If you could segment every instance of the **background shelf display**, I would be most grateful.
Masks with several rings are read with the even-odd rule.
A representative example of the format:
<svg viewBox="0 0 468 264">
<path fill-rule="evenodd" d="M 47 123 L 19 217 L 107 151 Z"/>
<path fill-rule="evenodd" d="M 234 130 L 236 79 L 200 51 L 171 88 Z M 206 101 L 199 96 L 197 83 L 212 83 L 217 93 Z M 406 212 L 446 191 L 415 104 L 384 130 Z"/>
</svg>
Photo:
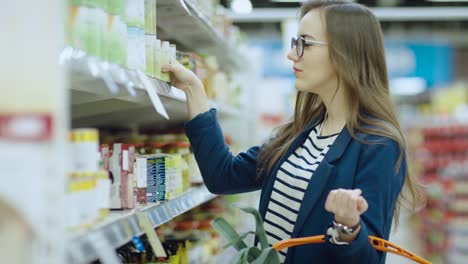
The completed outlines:
<svg viewBox="0 0 468 264">
<path fill-rule="evenodd" d="M 99 258 L 103 252 L 98 252 L 97 244 L 106 244 L 109 249 L 115 250 L 130 241 L 133 236 L 139 236 L 143 234 L 142 228 L 140 227 L 137 216 L 137 212 L 142 212 L 146 214 L 154 228 L 159 226 L 188 211 L 198 206 L 215 198 L 217 196 L 212 194 L 203 186 L 193 188 L 186 193 L 178 197 L 163 203 L 151 204 L 141 208 L 129 211 L 122 211 L 112 212 L 108 218 L 96 226 L 86 231 L 72 233 L 67 242 L 67 263 L 88 263 Z"/>
<path fill-rule="evenodd" d="M 82 58 L 78 60 L 70 60 L 70 71 L 71 107 L 72 123 L 73 127 L 84 127 L 88 126 L 99 127 L 107 126 L 118 127 L 125 127 L 137 125 L 153 124 L 159 122 L 166 124 L 179 124 L 187 120 L 188 116 L 187 111 L 185 94 L 180 90 L 163 81 L 147 76 L 153 87 L 145 87 L 137 72 L 116 65 L 112 65 L 86 58 Z M 156 112 L 146 89 L 155 89 L 169 116 L 169 121 Z M 220 115 L 227 116 L 238 116 L 240 111 L 234 107 L 210 100 L 209 103 L 210 107 L 217 108 Z"/>
</svg>

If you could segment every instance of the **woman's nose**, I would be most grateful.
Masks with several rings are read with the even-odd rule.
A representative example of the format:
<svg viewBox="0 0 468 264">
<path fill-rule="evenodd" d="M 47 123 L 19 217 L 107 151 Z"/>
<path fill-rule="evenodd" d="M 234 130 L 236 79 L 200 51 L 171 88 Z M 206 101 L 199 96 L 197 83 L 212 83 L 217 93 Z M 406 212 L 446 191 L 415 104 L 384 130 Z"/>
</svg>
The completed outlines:
<svg viewBox="0 0 468 264">
<path fill-rule="evenodd" d="M 293 48 L 291 48 L 287 55 L 287 58 L 292 61 L 295 62 L 299 61 L 299 57 L 297 55 L 295 51 L 295 50 L 294 46 Z"/>
</svg>

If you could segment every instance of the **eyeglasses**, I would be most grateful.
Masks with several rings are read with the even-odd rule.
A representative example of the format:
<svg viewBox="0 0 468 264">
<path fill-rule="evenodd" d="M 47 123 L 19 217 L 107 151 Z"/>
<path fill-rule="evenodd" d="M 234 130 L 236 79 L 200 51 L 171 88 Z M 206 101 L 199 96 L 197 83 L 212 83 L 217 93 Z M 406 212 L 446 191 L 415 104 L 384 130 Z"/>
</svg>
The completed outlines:
<svg viewBox="0 0 468 264">
<path fill-rule="evenodd" d="M 307 39 L 306 39 L 302 36 L 300 36 L 296 38 L 294 37 L 291 38 L 291 49 L 295 47 L 294 46 L 296 47 L 296 53 L 299 58 L 303 56 L 304 52 L 304 47 L 308 46 L 321 45 L 328 45 L 328 43 Z"/>
</svg>

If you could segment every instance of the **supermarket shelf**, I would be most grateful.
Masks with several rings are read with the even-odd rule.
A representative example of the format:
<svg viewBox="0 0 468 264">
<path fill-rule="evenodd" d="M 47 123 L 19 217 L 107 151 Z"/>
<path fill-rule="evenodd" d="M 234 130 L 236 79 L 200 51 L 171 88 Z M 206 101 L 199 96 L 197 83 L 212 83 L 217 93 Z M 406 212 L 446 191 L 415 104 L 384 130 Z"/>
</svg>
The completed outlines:
<svg viewBox="0 0 468 264">
<path fill-rule="evenodd" d="M 97 259 L 104 252 L 99 252 L 104 244 L 108 250 L 113 250 L 118 248 L 130 241 L 133 236 L 141 236 L 143 232 L 139 224 L 136 212 L 144 212 L 149 218 L 154 227 L 159 226 L 188 211 L 196 207 L 213 199 L 217 195 L 211 194 L 204 186 L 193 188 L 181 196 L 169 201 L 157 204 L 152 204 L 142 208 L 129 211 L 112 212 L 107 220 L 92 228 L 86 231 L 70 234 L 67 244 L 67 263 L 88 263 Z"/>
<path fill-rule="evenodd" d="M 193 2 L 189 0 L 157 0 L 157 7 L 158 13 L 157 18 L 158 38 L 174 42 L 184 50 L 213 55 L 217 57 L 220 67 L 226 71 L 235 71 L 240 69 L 243 64 L 242 57 L 237 50 L 228 43 L 219 31 L 215 29 L 209 19 L 201 13 Z"/>
<path fill-rule="evenodd" d="M 165 125 L 180 124 L 188 119 L 185 94 L 180 90 L 163 81 L 151 77 L 147 78 L 153 87 L 146 88 L 138 72 L 84 57 L 70 60 L 70 78 L 72 127 L 84 127 L 88 126 L 97 127 L 131 127 L 137 125 L 152 125 L 160 123 Z M 169 116 L 169 120 L 157 113 L 146 89 L 154 89 L 158 95 Z M 238 116 L 240 112 L 238 109 L 209 100 L 210 107 L 217 108 L 221 116 Z"/>
</svg>

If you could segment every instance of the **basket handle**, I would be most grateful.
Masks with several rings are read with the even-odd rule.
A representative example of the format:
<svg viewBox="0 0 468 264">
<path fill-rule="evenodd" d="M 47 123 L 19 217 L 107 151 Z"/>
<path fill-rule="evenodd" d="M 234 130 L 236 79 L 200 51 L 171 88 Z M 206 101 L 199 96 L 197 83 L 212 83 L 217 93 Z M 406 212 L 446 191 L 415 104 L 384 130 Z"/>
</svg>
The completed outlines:
<svg viewBox="0 0 468 264">
<path fill-rule="evenodd" d="M 405 257 L 414 261 L 421 264 L 432 264 L 428 261 L 403 248 L 398 246 L 383 239 L 373 236 L 369 236 L 370 244 L 377 250 L 387 252 L 399 255 Z M 325 243 L 325 235 L 319 235 L 317 236 L 313 236 L 300 238 L 296 238 L 284 240 L 277 243 L 272 247 L 277 251 L 279 251 L 285 248 L 287 248 L 307 244 L 312 244 Z"/>
</svg>

